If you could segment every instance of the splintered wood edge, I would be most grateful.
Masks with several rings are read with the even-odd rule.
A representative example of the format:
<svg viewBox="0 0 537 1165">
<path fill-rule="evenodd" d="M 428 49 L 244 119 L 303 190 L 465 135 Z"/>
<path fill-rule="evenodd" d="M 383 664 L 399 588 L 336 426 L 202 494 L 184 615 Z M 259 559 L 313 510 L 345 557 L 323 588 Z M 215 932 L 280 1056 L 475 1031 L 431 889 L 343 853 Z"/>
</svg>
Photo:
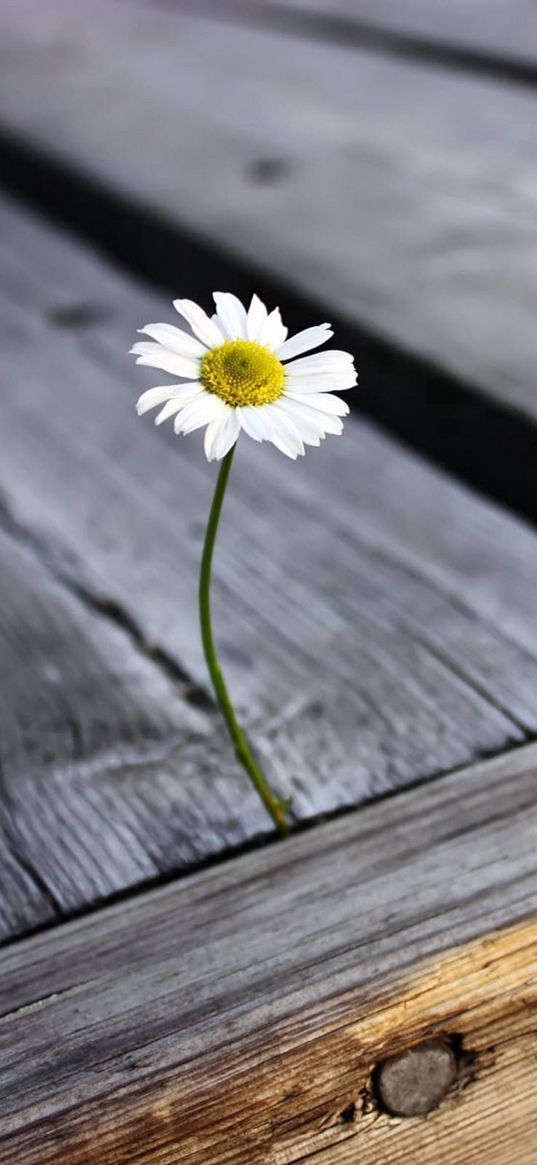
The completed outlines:
<svg viewBox="0 0 537 1165">
<path fill-rule="evenodd" d="M 406 980 L 365 1001 L 348 996 L 337 1025 L 319 1025 L 286 1051 L 265 1053 L 262 1039 L 257 1048 L 220 1053 L 178 1081 L 165 1072 L 134 1102 L 119 1092 L 86 1106 L 81 1088 L 80 1106 L 33 1127 L 29 1138 L 24 1132 L 3 1142 L 4 1165 L 23 1161 L 27 1165 L 129 1165 L 176 1165 L 181 1160 L 193 1165 L 269 1165 L 290 1165 L 313 1157 L 316 1165 L 352 1165 L 359 1158 L 361 1165 L 386 1165 L 407 1160 L 411 1152 L 414 1165 L 429 1165 L 432 1160 L 459 1165 L 485 1160 L 490 1165 L 537 1161 L 537 1082 L 535 1025 L 537 1002 L 537 918 L 482 937 L 441 958 L 423 960 Z M 425 1117 L 396 1118 L 382 1111 L 374 1088 L 375 1071 L 382 1060 L 434 1038 L 448 1042 L 457 1060 L 457 1078 L 438 1108 Z"/>
</svg>

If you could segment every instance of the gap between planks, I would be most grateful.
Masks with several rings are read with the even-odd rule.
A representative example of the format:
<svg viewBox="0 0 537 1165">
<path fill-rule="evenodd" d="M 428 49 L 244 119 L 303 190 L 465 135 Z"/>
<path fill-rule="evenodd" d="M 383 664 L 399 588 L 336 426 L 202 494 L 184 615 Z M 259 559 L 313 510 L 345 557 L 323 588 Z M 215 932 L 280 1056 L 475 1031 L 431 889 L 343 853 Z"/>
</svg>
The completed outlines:
<svg viewBox="0 0 537 1165">
<path fill-rule="evenodd" d="M 486 60 L 498 60 L 501 65 L 515 63 L 535 66 L 537 59 L 537 21 L 532 7 L 523 0 L 486 0 L 482 3 L 471 0 L 452 0 L 448 3 L 432 3 L 428 0 L 379 0 L 330 0 L 329 6 L 326 0 L 248 0 L 248 9 L 261 21 L 272 14 L 291 11 L 297 20 L 301 16 L 305 30 L 310 20 L 334 17 L 344 19 L 350 27 L 354 22 L 357 27 L 388 34 L 395 49 L 400 35 L 402 47 L 408 37 L 441 53 L 444 47 L 449 51 L 454 48 Z M 206 0 L 207 8 L 211 2 L 217 10 L 217 0 Z M 177 0 L 159 0 L 163 5 Z M 224 9 L 228 0 L 224 0 L 218 9 Z M 191 11 L 198 11 L 197 5 L 191 4 Z M 132 4 L 146 0 L 130 0 Z M 485 9 L 487 20 L 482 19 Z"/>
<path fill-rule="evenodd" d="M 478 77 L 485 76 L 499 81 L 536 87 L 537 83 L 537 24 L 527 6 L 517 0 L 516 5 L 506 4 L 484 22 L 469 0 L 454 13 L 442 6 L 426 6 L 418 3 L 378 4 L 376 0 L 330 0 L 229 0 L 161 0 L 155 0 L 155 6 L 165 11 L 173 10 L 189 16 L 233 23 L 239 26 L 261 29 L 287 36 L 309 39 L 397 58 L 425 66 L 430 65 Z M 129 0 L 133 5 L 146 6 L 148 0 Z"/>
</svg>

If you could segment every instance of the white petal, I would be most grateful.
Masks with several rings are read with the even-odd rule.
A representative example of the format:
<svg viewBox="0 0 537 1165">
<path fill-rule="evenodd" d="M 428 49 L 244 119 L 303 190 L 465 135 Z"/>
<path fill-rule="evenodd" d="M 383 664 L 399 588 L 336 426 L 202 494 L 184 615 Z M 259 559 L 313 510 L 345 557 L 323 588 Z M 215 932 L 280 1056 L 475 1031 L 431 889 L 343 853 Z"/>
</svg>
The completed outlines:
<svg viewBox="0 0 537 1165">
<path fill-rule="evenodd" d="M 283 344 L 287 335 L 287 329 L 283 326 L 279 309 L 275 308 L 267 317 L 260 327 L 257 339 L 258 343 L 263 345 L 274 351 Z"/>
<path fill-rule="evenodd" d="M 201 342 L 175 326 L 165 323 L 149 324 L 138 330 L 140 334 L 146 334 L 166 348 L 180 355 L 188 357 L 203 357 L 208 350 Z"/>
<path fill-rule="evenodd" d="M 229 406 L 224 405 L 224 409 L 221 415 L 217 416 L 214 420 L 209 423 L 206 429 L 204 441 L 204 450 L 208 461 L 214 460 L 213 447 L 221 429 L 224 425 L 227 418 L 226 416 Z"/>
<path fill-rule="evenodd" d="M 301 437 L 306 441 L 309 434 L 324 436 L 327 432 L 339 436 L 343 430 L 343 423 L 340 417 L 329 413 L 323 413 L 317 409 L 313 409 L 301 402 L 282 397 L 278 403 L 279 407 L 284 414 L 292 419 Z"/>
<path fill-rule="evenodd" d="M 248 310 L 247 321 L 247 330 L 248 338 L 253 341 L 258 340 L 260 331 L 262 326 L 265 322 L 268 314 L 267 309 L 263 302 L 254 293 Z"/>
<path fill-rule="evenodd" d="M 230 293 L 215 292 L 213 296 L 217 309 L 217 315 L 220 329 L 229 340 L 247 339 L 247 318 L 246 311 L 241 301 L 234 295 Z"/>
<path fill-rule="evenodd" d="M 331 415 L 346 416 L 350 410 L 347 402 L 328 392 L 323 392 L 315 393 L 311 392 L 303 393 L 289 391 L 284 393 L 283 399 L 296 401 L 312 409 Z"/>
<path fill-rule="evenodd" d="M 304 414 L 299 410 L 293 410 L 293 402 L 288 402 L 283 398 L 277 403 L 280 411 L 294 426 L 298 432 L 302 441 L 309 445 L 319 446 L 325 435 L 325 431 L 322 417 L 311 409 L 309 417 L 305 409 Z"/>
<path fill-rule="evenodd" d="M 308 328 L 294 335 L 279 346 L 274 352 L 279 360 L 286 360 L 298 355 L 301 353 L 317 347 L 330 338 L 333 334 L 329 324 L 325 323 L 318 326 Z"/>
<path fill-rule="evenodd" d="M 309 393 L 319 394 L 323 392 L 340 391 L 345 391 L 355 386 L 356 382 L 356 374 L 353 369 L 346 373 L 324 373 L 307 376 L 295 376 L 290 365 L 286 375 L 285 386 L 285 391 L 304 394 Z"/>
<path fill-rule="evenodd" d="M 279 404 L 264 406 L 248 406 L 236 410 L 241 426 L 250 437 L 258 441 L 271 441 L 282 452 L 293 459 L 304 452 L 303 442 L 291 417 L 287 417 L 282 411 Z"/>
<path fill-rule="evenodd" d="M 330 349 L 294 360 L 286 366 L 290 373 L 291 369 L 295 375 L 309 375 L 324 372 L 347 372 L 352 369 L 354 371 L 353 357 L 350 353 Z"/>
<path fill-rule="evenodd" d="M 220 346 L 223 341 L 222 333 L 215 322 L 208 317 L 201 307 L 187 299 L 178 299 L 172 302 L 174 307 L 187 322 L 198 339 L 208 347 Z"/>
<path fill-rule="evenodd" d="M 268 422 L 270 429 L 270 439 L 277 448 L 291 458 L 296 459 L 297 455 L 303 455 L 305 451 L 301 437 L 293 421 L 276 404 L 259 407 L 264 412 L 263 423 Z"/>
<path fill-rule="evenodd" d="M 145 391 L 139 398 L 136 404 L 136 410 L 139 416 L 144 414 L 152 408 L 157 406 L 170 399 L 175 395 L 176 389 L 181 386 L 173 385 L 158 386 Z"/>
<path fill-rule="evenodd" d="M 252 439 L 259 441 L 270 440 L 271 431 L 269 422 L 267 418 L 263 422 L 263 416 L 265 409 L 261 406 L 244 406 L 246 407 L 236 408 L 236 412 L 242 428 Z"/>
<path fill-rule="evenodd" d="M 305 452 L 303 443 L 294 430 L 286 430 L 286 433 L 273 433 L 272 442 L 278 450 L 295 461 L 299 455 L 303 456 Z"/>
<path fill-rule="evenodd" d="M 175 433 L 188 433 L 209 423 L 222 415 L 226 407 L 225 403 L 216 395 L 205 390 L 194 399 L 187 402 L 177 416 L 174 425 Z"/>
<path fill-rule="evenodd" d="M 184 402 L 172 400 L 167 402 L 164 407 L 160 411 L 155 418 L 155 425 L 159 425 L 161 424 L 170 417 L 176 414 L 183 406 Z"/>
<path fill-rule="evenodd" d="M 201 383 L 195 383 L 184 386 L 185 391 L 178 394 L 167 402 L 155 418 L 155 424 L 159 425 L 182 409 L 187 402 L 196 399 L 206 392 Z"/>
<path fill-rule="evenodd" d="M 230 408 L 224 421 L 220 423 L 211 443 L 209 460 L 215 459 L 220 461 L 236 442 L 240 432 L 240 422 L 237 416 L 236 409 Z"/>
<path fill-rule="evenodd" d="M 200 362 L 198 358 L 181 356 L 157 343 L 149 343 L 139 342 L 134 345 L 131 352 L 137 356 L 136 364 L 157 368 L 166 371 L 175 376 L 185 378 L 198 379 L 200 370 Z"/>
</svg>

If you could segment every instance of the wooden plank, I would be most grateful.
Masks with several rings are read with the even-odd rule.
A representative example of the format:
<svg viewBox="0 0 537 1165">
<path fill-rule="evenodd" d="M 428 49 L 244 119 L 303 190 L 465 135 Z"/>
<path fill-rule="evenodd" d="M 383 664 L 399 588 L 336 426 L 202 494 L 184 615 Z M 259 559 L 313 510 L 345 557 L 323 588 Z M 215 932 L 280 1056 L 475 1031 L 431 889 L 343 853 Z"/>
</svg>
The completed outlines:
<svg viewBox="0 0 537 1165">
<path fill-rule="evenodd" d="M 187 686 L 165 675 L 124 630 L 60 583 L 50 574 L 36 550 L 0 529 L 0 635 L 2 666 L 2 698 L 0 704 L 0 942 L 126 888 L 207 856 L 213 848 L 231 844 L 245 836 L 215 789 L 212 810 L 199 816 L 198 799 L 205 769 L 222 743 L 212 715 L 189 703 Z M 239 799 L 241 783 L 232 775 L 226 791 Z M 224 755 L 223 772 L 231 766 Z"/>
<path fill-rule="evenodd" d="M 229 683 L 251 736 L 276 787 L 293 795 L 297 818 L 306 819 L 371 798 L 523 741 L 537 730 L 537 539 L 529 529 L 405 452 L 365 423 L 351 418 L 343 437 L 289 466 L 276 451 L 241 441 L 216 560 L 215 624 Z M 191 742 L 172 747 L 186 710 L 174 691 L 207 684 L 194 611 L 202 533 L 214 477 L 195 437 L 178 444 L 173 432 L 136 418 L 133 405 L 143 379 L 126 354 L 136 326 L 149 319 L 171 318 L 169 305 L 69 239 L 5 203 L 0 210 L 0 309 L 3 331 L 0 359 L 3 395 L 0 489 L 14 534 L 31 539 L 35 552 L 60 583 L 131 639 L 152 661 L 142 688 L 156 683 L 151 704 L 159 730 L 139 717 L 141 761 L 115 775 L 109 752 L 116 729 L 103 708 L 104 735 L 84 729 L 76 765 L 60 753 L 55 785 L 35 775 L 35 795 L 18 799 L 18 826 L 29 860 L 66 911 L 251 840 L 267 830 L 267 818 L 239 770 L 211 708 L 191 707 L 200 727 Z M 91 838 L 100 831 L 121 847 L 119 857 L 109 862 Z M 7 717 L 20 712 L 8 673 L 2 684 Z M 43 730 L 57 732 L 59 712 L 44 707 Z M 88 646 L 88 692 L 95 695 L 97 669 Z M 26 636 L 40 650 L 29 597 Z M 69 709 L 72 669 L 69 665 L 61 692 Z M 48 819 L 36 845 L 36 823 Z M 65 845 L 66 829 L 77 845 Z M 9 600 L 3 617 L 10 627 Z"/>
<path fill-rule="evenodd" d="M 537 876 L 535 846 L 537 819 L 537 746 L 531 746 L 395 798 L 263 850 L 13 946 L 0 955 L 1 1029 L 0 1141 L 4 1165 L 157 1165 L 214 1165 L 287 1165 L 304 1160 L 392 1165 L 409 1157 L 422 1165 L 434 1160 L 450 1165 L 479 1159 L 495 1165 L 536 1162 L 535 1007 L 537 1003 Z M 372 1095 L 372 1068 L 407 1048 L 441 1036 L 451 1046 L 463 1073 L 443 1104 L 427 1118 L 396 1119 L 378 1110 Z"/>
<path fill-rule="evenodd" d="M 66 0 L 37 5 L 34 0 L 5 0 L 2 13 L 0 87 L 3 126 L 111 187 L 128 202 L 137 201 L 169 221 L 187 227 L 329 305 L 332 310 L 477 387 L 492 400 L 537 418 L 535 317 L 537 308 L 537 232 L 534 209 L 537 147 L 537 97 L 534 92 L 330 44 L 188 16 L 180 8 L 97 1 L 92 7 Z"/>
<path fill-rule="evenodd" d="M 445 0 L 433 3 L 428 0 L 341 0 L 288 0 L 221 0 L 218 4 L 207 2 L 201 6 L 207 11 L 233 16 L 241 13 L 243 20 L 254 15 L 273 27 L 278 20 L 290 15 L 303 18 L 302 30 L 305 36 L 324 26 L 325 33 L 355 35 L 358 43 L 362 40 L 386 51 L 417 51 L 420 45 L 425 56 L 426 51 L 459 49 L 466 53 L 475 67 L 480 56 L 501 70 L 501 63 L 517 62 L 527 65 L 537 63 L 537 21 L 534 9 L 523 0 Z M 193 13 L 198 6 L 176 2 Z M 295 19 L 291 28 L 297 33 L 301 26 Z M 387 34 L 387 38 L 374 40 L 374 33 Z M 459 63 L 464 64 L 464 56 L 460 56 Z"/>
</svg>

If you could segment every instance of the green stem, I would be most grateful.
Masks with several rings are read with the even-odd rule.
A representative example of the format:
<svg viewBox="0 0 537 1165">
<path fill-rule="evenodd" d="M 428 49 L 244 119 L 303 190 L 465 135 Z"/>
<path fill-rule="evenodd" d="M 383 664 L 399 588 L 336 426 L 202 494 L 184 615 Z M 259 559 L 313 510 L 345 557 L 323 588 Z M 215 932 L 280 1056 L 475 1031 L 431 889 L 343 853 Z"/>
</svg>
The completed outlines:
<svg viewBox="0 0 537 1165">
<path fill-rule="evenodd" d="M 199 608 L 202 639 L 206 662 L 220 710 L 224 718 L 235 749 L 236 757 L 246 770 L 267 810 L 281 833 L 288 833 L 287 804 L 274 793 L 254 757 L 246 736 L 237 719 L 217 656 L 212 629 L 210 601 L 211 570 L 215 542 L 225 493 L 235 450 L 233 445 L 222 461 L 217 480 L 206 531 L 199 578 Z"/>
</svg>

